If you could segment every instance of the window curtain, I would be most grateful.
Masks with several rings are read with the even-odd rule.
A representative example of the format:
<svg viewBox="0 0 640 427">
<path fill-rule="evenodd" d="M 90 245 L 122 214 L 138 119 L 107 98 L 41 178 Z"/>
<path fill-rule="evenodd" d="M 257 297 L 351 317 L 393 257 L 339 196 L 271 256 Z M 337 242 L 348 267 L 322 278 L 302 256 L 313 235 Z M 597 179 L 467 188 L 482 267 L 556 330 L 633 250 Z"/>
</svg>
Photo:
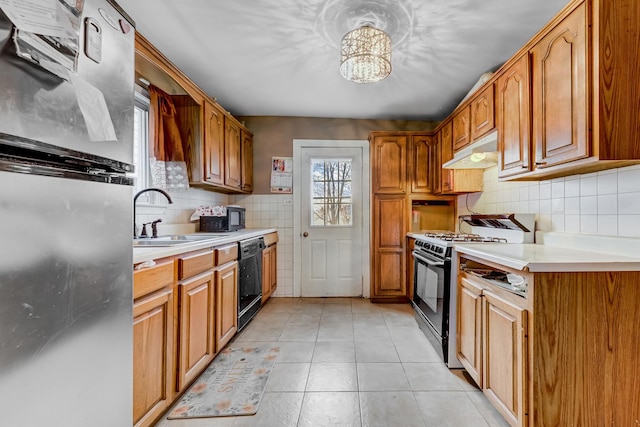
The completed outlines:
<svg viewBox="0 0 640 427">
<path fill-rule="evenodd" d="M 187 166 L 185 160 L 182 140 L 175 106 L 169 94 L 150 84 L 148 88 L 150 96 L 149 135 L 151 144 L 149 152 L 152 186 L 169 191 L 187 191 L 189 187 Z"/>
</svg>

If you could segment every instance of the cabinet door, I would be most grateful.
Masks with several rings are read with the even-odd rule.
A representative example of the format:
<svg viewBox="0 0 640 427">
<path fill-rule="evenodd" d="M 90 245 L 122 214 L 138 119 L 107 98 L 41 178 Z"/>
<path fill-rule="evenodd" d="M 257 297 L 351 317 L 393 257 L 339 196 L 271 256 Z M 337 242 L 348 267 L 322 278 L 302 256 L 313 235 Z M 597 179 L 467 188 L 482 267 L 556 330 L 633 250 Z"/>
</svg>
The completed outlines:
<svg viewBox="0 0 640 427">
<path fill-rule="evenodd" d="M 270 296 L 271 292 L 272 281 L 271 277 L 273 257 L 274 253 L 274 246 L 266 247 L 262 252 L 262 300 L 263 304 Z"/>
<path fill-rule="evenodd" d="M 238 124 L 227 118 L 225 118 L 225 177 L 224 182 L 227 186 L 240 189 L 242 182 L 241 146 L 241 141 L 240 128 Z"/>
<path fill-rule="evenodd" d="M 472 141 L 484 135 L 495 128 L 494 103 L 494 87 L 493 84 L 484 90 L 471 101 L 471 139 Z"/>
<path fill-rule="evenodd" d="M 270 273 L 270 294 L 273 295 L 276 290 L 277 286 L 277 246 L 275 243 L 272 247 L 273 249 L 271 258 Z"/>
<path fill-rule="evenodd" d="M 525 54 L 498 78 L 496 91 L 497 99 L 498 139 L 499 161 L 498 177 L 505 177 L 523 173 L 531 170 L 530 161 L 530 93 L 529 70 L 529 56 Z"/>
<path fill-rule="evenodd" d="M 213 277 L 210 271 L 178 284 L 179 324 L 178 384 L 176 389 L 180 391 L 196 378 L 213 358 L 215 354 L 214 309 L 214 294 Z"/>
<path fill-rule="evenodd" d="M 485 289 L 483 299 L 483 371 L 484 375 L 482 387 L 487 397 L 513 426 L 522 426 L 526 412 L 527 398 L 526 370 L 527 366 L 527 311 L 503 299 Z"/>
<path fill-rule="evenodd" d="M 275 291 L 277 284 L 277 245 L 273 244 L 263 250 L 262 255 L 262 302 L 264 303 Z"/>
<path fill-rule="evenodd" d="M 372 172 L 373 180 L 372 193 L 406 193 L 407 163 L 407 158 L 406 154 L 407 146 L 407 135 L 390 135 L 388 136 L 374 136 L 372 150 Z"/>
<path fill-rule="evenodd" d="M 461 275 L 458 283 L 457 310 L 457 357 L 478 386 L 482 387 L 482 337 L 481 332 L 482 320 L 482 307 L 481 302 L 482 292 L 482 288 L 476 285 L 465 277 Z"/>
<path fill-rule="evenodd" d="M 238 299 L 238 295 L 237 291 L 238 285 L 238 263 L 235 261 L 224 265 L 220 268 L 215 270 L 216 294 L 216 336 L 217 350 L 219 351 L 231 340 L 237 331 Z"/>
<path fill-rule="evenodd" d="M 224 113 L 213 104 L 206 102 L 204 104 L 204 155 L 204 177 L 205 181 L 213 184 L 224 184 L 224 159 L 225 155 L 224 140 L 225 135 L 224 124 Z"/>
<path fill-rule="evenodd" d="M 412 193 L 431 193 L 431 168 L 430 147 L 433 137 L 424 135 L 412 135 L 410 139 L 409 152 L 410 159 L 409 166 L 410 184 Z"/>
<path fill-rule="evenodd" d="M 587 36 L 586 13 L 586 5 L 583 4 L 577 8 L 532 48 L 533 121 L 532 128 L 533 142 L 535 149 L 535 168 L 543 168 L 590 156 L 588 135 L 587 70 L 586 62 L 587 54 L 586 40 Z"/>
<path fill-rule="evenodd" d="M 453 140 L 452 125 L 452 121 L 448 121 L 440 130 L 440 137 L 441 161 L 442 163 L 446 163 L 453 158 Z"/>
<path fill-rule="evenodd" d="M 453 117 L 453 127 L 452 131 L 453 135 L 453 148 L 454 152 L 463 148 L 471 142 L 470 135 L 470 121 L 471 117 L 470 114 L 471 110 L 469 105 Z"/>
<path fill-rule="evenodd" d="M 253 191 L 252 182 L 253 184 L 253 136 L 242 129 L 241 132 L 242 158 L 242 171 L 241 188 L 243 192 L 250 193 Z"/>
<path fill-rule="evenodd" d="M 398 298 L 407 297 L 405 273 L 405 261 L 404 244 L 406 236 L 406 202 L 404 196 L 382 196 L 374 196 L 373 238 L 374 242 L 373 281 L 372 298 Z"/>
<path fill-rule="evenodd" d="M 441 185 L 442 170 L 441 151 L 440 147 L 441 141 L 441 131 L 429 141 L 429 181 L 431 194 L 441 194 L 441 190 L 442 184 Z"/>
<path fill-rule="evenodd" d="M 174 349 L 173 326 L 173 290 L 172 289 L 135 303 L 133 308 L 133 423 L 136 427 L 143 426 L 151 426 L 154 422 L 166 409 L 171 404 L 173 397 L 173 376 L 174 370 L 173 361 Z"/>
</svg>

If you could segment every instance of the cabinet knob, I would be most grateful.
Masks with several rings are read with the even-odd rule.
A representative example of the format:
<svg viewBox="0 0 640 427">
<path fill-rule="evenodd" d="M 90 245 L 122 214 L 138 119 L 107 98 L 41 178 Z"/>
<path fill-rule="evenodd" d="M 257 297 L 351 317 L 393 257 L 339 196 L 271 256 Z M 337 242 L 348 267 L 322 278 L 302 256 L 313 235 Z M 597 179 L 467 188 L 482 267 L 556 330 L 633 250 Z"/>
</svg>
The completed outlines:
<svg viewBox="0 0 640 427">
<path fill-rule="evenodd" d="M 306 238 L 306 236 L 307 238 L 309 234 L 307 233 L 309 232 L 304 231 L 306 232 L 303 232 L 302 236 Z"/>
</svg>

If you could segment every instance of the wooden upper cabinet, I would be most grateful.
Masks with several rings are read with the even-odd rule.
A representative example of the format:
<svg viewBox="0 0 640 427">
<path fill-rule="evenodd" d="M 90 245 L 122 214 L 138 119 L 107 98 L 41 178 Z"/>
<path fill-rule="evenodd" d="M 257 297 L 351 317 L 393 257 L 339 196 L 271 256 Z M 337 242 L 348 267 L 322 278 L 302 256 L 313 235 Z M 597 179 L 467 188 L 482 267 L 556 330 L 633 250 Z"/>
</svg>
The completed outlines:
<svg viewBox="0 0 640 427">
<path fill-rule="evenodd" d="M 484 135 L 495 128 L 494 99 L 494 85 L 491 84 L 475 97 L 473 99 L 470 106 L 471 110 L 471 139 L 472 141 Z"/>
<path fill-rule="evenodd" d="M 439 134 L 440 134 L 439 143 L 441 151 L 441 162 L 445 163 L 453 159 L 453 142 L 452 125 L 452 121 L 449 121 L 440 129 Z"/>
<path fill-rule="evenodd" d="M 434 138 L 426 135 L 411 135 L 409 149 L 409 164 L 411 193 L 431 193 L 432 165 L 431 156 L 433 155 L 431 146 Z"/>
<path fill-rule="evenodd" d="M 441 132 L 438 132 L 429 142 L 429 181 L 431 194 L 441 194 L 441 189 L 442 163 L 441 158 Z"/>
<path fill-rule="evenodd" d="M 371 148 L 373 157 L 372 166 L 373 183 L 372 188 L 372 193 L 402 194 L 406 194 L 407 164 L 407 135 L 374 135 Z"/>
<path fill-rule="evenodd" d="M 251 133 L 241 130 L 242 163 L 241 186 L 241 190 L 250 194 L 253 190 L 253 136 Z"/>
<path fill-rule="evenodd" d="M 498 176 L 503 177 L 523 173 L 531 170 L 530 161 L 530 91 L 529 66 L 529 56 L 525 53 L 497 79 L 496 95 L 497 99 L 498 137 L 499 163 Z"/>
<path fill-rule="evenodd" d="M 214 184 L 224 184 L 224 163 L 225 153 L 224 140 L 225 136 L 224 113 L 212 103 L 205 101 L 204 106 L 204 154 L 203 152 L 205 174 L 204 181 Z"/>
<path fill-rule="evenodd" d="M 467 106 L 453 117 L 453 127 L 452 131 L 453 135 L 453 150 L 454 152 L 459 150 L 470 144 L 471 140 L 470 128 L 471 114 L 471 110 L 470 106 Z"/>
<path fill-rule="evenodd" d="M 583 3 L 564 19 L 531 49 L 532 69 L 533 106 L 532 139 L 535 149 L 535 168 L 544 168 L 590 156 L 588 127 L 587 76 L 587 33 L 586 4 Z"/>
<path fill-rule="evenodd" d="M 241 146 L 241 142 L 240 127 L 233 120 L 225 120 L 225 185 L 239 189 L 240 189 L 242 181 Z"/>
</svg>

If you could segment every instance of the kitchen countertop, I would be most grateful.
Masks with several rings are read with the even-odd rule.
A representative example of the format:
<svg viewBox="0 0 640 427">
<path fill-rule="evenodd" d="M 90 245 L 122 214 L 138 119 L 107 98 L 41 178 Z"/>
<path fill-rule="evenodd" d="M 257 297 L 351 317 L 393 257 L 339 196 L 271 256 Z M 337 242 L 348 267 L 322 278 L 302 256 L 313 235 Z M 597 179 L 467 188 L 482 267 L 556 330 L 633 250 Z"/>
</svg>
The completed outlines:
<svg viewBox="0 0 640 427">
<path fill-rule="evenodd" d="M 531 272 L 567 272 L 590 271 L 640 271 L 640 257 L 632 257 L 616 254 L 582 250 L 541 244 L 485 243 L 463 243 L 453 245 L 456 251 L 519 270 L 527 270 Z"/>
<path fill-rule="evenodd" d="M 278 231 L 274 228 L 266 229 L 247 229 L 223 233 L 190 233 L 193 234 L 211 235 L 211 239 L 201 240 L 169 246 L 151 247 L 133 247 L 133 264 L 143 262 L 197 250 L 209 248 L 265 235 L 274 232 Z"/>
</svg>

